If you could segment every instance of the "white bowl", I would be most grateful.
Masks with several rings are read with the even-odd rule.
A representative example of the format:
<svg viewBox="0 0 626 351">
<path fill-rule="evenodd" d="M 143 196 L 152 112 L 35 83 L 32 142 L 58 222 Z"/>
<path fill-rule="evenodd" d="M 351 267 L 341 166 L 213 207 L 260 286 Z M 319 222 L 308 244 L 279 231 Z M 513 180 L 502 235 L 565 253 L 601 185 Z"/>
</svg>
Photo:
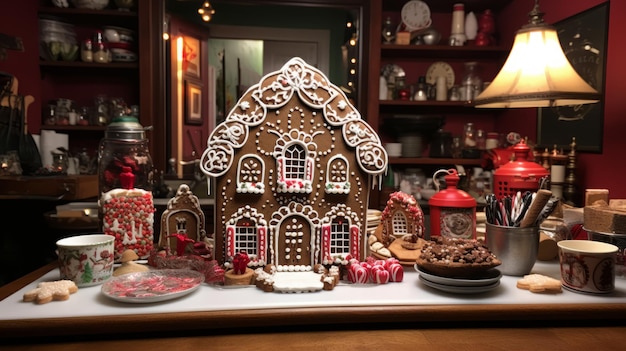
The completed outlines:
<svg viewBox="0 0 626 351">
<path fill-rule="evenodd" d="M 586 240 L 562 240 L 556 243 L 559 248 L 559 259 L 561 271 L 561 279 L 562 285 L 570 290 L 588 293 L 609 293 L 613 291 L 615 287 L 615 265 L 617 253 L 619 249 L 617 246 L 611 244 L 598 241 Z"/>
</svg>

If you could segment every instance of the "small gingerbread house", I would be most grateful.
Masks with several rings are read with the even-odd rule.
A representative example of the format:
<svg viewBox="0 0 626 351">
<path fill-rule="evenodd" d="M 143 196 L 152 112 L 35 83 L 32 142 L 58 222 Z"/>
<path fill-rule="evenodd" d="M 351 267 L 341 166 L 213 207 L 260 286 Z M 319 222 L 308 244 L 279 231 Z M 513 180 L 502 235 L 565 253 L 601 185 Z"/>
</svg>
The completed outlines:
<svg viewBox="0 0 626 351">
<path fill-rule="evenodd" d="M 419 238 L 424 238 L 425 234 L 424 219 L 423 211 L 413 196 L 400 191 L 391 194 L 381 215 L 382 236 L 381 241 L 387 246 L 396 239 L 409 235 L 415 236 Z"/>
<path fill-rule="evenodd" d="M 362 119 L 359 113 L 340 89 L 329 82 L 323 73 L 298 58 L 292 58 L 278 71 L 268 74 L 246 91 L 224 121 L 211 134 L 201 160 L 201 169 L 213 182 L 212 187 L 215 192 L 215 258 L 221 263 L 230 262 L 237 252 L 245 251 L 251 260 L 250 266 L 262 266 L 268 264 L 279 266 L 313 266 L 320 263 L 329 264 L 343 260 L 347 257 L 362 258 L 365 254 L 366 220 L 370 188 L 380 179 L 387 167 L 387 155 L 376 132 Z"/>
<path fill-rule="evenodd" d="M 180 235 L 190 240 L 190 242 L 200 242 L 205 241 L 206 237 L 205 222 L 205 216 L 201 209 L 200 203 L 198 197 L 191 192 L 189 186 L 185 184 L 181 184 L 178 189 L 176 195 L 168 201 L 167 207 L 161 217 L 159 244 L 159 249 L 166 249 L 170 252 L 176 252 Z"/>
</svg>

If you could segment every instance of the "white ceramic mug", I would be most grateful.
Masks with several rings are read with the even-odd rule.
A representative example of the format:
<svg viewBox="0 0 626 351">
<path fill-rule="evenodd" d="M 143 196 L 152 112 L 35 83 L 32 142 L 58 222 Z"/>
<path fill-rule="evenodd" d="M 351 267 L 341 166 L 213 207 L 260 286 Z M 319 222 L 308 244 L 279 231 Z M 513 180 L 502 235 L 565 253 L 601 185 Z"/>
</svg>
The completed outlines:
<svg viewBox="0 0 626 351">
<path fill-rule="evenodd" d="M 60 278 L 74 281 L 78 287 L 85 287 L 100 284 L 111 277 L 113 271 L 114 261 L 114 236 L 96 233 L 94 234 L 86 234 L 69 237 L 61 239 L 56 242 L 60 275 Z"/>
<path fill-rule="evenodd" d="M 597 241 L 583 240 L 562 240 L 557 243 L 559 250 L 559 259 L 562 285 L 570 290 L 588 293 L 609 293 L 613 291 L 615 287 L 615 265 L 618 247 L 614 245 Z"/>
</svg>

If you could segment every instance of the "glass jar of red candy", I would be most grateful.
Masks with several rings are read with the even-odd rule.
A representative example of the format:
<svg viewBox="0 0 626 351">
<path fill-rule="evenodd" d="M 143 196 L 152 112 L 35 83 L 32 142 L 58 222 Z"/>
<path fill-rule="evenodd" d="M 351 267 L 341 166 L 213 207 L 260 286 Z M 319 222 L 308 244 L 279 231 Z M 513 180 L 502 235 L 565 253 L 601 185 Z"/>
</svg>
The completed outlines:
<svg viewBox="0 0 626 351">
<path fill-rule="evenodd" d="M 153 166 L 144 129 L 138 122 L 136 117 L 126 116 L 121 116 L 115 118 L 107 127 L 104 137 L 100 143 L 98 154 L 99 197 L 99 213 L 102 230 L 105 234 L 115 236 L 115 260 L 119 261 L 123 252 L 130 249 L 136 252 L 140 259 L 147 259 L 154 244 L 153 224 L 155 211 L 152 193 L 153 173 Z"/>
</svg>

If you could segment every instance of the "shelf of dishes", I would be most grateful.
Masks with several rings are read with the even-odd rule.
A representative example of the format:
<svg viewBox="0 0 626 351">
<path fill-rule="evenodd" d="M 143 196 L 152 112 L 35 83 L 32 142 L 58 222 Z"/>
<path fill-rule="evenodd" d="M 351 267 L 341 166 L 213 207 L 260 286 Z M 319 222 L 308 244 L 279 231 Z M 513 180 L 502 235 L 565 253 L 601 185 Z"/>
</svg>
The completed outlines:
<svg viewBox="0 0 626 351">
<path fill-rule="evenodd" d="M 38 10 L 39 15 L 62 17 L 76 24 L 93 24 L 94 20 L 99 21 L 105 21 L 109 22 L 114 21 L 122 21 L 127 22 L 135 19 L 138 17 L 138 13 L 134 10 L 106 9 L 98 10 L 94 9 L 67 7 L 62 8 L 50 6 L 43 6 Z"/>
<path fill-rule="evenodd" d="M 100 63 L 123 62 L 133 62 L 137 61 L 136 46 L 136 35 L 138 23 L 138 16 L 135 12 L 103 9 L 98 10 L 67 8 L 45 8 L 39 11 L 40 57 L 45 61 L 63 61 L 72 62 L 76 61 Z"/>
<path fill-rule="evenodd" d="M 420 165 L 451 165 L 474 166 L 480 166 L 482 159 L 478 158 L 440 158 L 418 157 L 389 157 L 389 164 L 400 165 L 409 165 L 413 166 Z"/>
</svg>

